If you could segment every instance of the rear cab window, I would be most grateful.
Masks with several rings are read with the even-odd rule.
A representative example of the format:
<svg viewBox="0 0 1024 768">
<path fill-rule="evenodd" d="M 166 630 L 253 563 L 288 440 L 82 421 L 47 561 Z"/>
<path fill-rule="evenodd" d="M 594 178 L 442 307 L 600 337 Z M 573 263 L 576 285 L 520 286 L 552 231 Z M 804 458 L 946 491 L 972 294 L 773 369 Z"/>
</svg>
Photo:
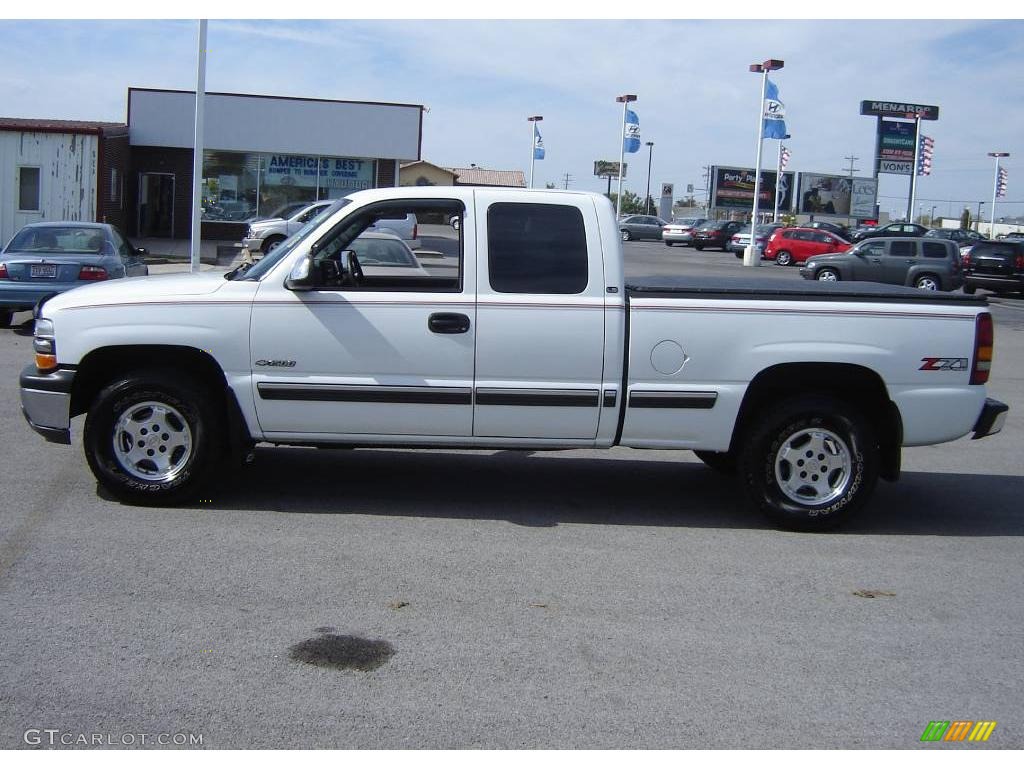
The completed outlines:
<svg viewBox="0 0 1024 768">
<path fill-rule="evenodd" d="M 583 216 L 577 207 L 563 205 L 523 203 L 493 203 L 487 210 L 488 271 L 491 290 L 500 293 L 535 294 L 579 294 L 585 291 L 589 282 L 587 239 Z"/>
</svg>

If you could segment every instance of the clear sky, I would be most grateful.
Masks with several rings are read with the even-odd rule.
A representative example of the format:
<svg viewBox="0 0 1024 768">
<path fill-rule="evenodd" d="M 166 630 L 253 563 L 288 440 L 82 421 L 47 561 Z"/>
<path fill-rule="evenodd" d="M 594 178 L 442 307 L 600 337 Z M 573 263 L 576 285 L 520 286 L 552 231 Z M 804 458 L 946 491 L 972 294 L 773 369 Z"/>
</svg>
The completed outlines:
<svg viewBox="0 0 1024 768">
<path fill-rule="evenodd" d="M 531 133 L 525 117 L 539 113 L 548 158 L 537 163 L 537 186 L 571 173 L 570 187 L 602 191 L 604 182 L 592 176 L 594 159 L 617 160 L 621 107 L 613 100 L 618 93 L 637 93 L 642 141 L 655 141 L 652 185 L 674 181 L 678 194 L 690 183 L 701 188 L 703 165 L 753 166 L 760 77 L 747 71 L 748 64 L 768 58 L 784 59 L 785 68 L 773 76 L 787 109 L 791 171 L 843 172 L 852 153 L 860 175 L 870 175 L 875 122 L 858 114 L 862 98 L 939 104 L 942 117 L 924 128 L 935 140 L 934 171 L 918 185 L 925 212 L 958 215 L 964 202 L 991 204 L 993 165 L 987 151 L 1010 151 L 1008 203 L 1000 202 L 999 215 L 1024 215 L 1024 21 L 219 21 L 209 25 L 208 90 L 425 104 L 423 158 L 439 165 L 528 169 Z M 195 80 L 196 23 L 189 21 L 0 21 L 0 115 L 124 121 L 127 86 L 192 88 Z M 882 211 L 904 212 L 909 177 L 882 176 Z M 631 157 L 627 190 L 645 191 L 647 147 Z M 778 143 L 765 141 L 770 165 Z"/>
</svg>

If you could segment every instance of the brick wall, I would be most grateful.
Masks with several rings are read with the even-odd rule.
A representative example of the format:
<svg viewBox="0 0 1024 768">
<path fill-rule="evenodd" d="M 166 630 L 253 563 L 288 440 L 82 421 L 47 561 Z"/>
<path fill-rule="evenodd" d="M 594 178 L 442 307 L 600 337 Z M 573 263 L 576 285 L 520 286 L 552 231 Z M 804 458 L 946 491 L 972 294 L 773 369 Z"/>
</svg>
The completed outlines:
<svg viewBox="0 0 1024 768">
<path fill-rule="evenodd" d="M 115 225 L 123 232 L 128 232 L 129 212 L 135 206 L 129 197 L 130 150 L 128 134 L 117 136 L 101 136 L 97 174 L 97 221 Z"/>
<path fill-rule="evenodd" d="M 128 198 L 131 203 L 128 225 L 133 236 L 139 236 L 137 203 L 138 199 L 139 175 L 144 172 L 157 173 L 169 173 L 174 175 L 173 238 L 187 239 L 190 237 L 191 219 L 192 149 L 158 147 L 132 146 L 131 151 Z"/>
</svg>

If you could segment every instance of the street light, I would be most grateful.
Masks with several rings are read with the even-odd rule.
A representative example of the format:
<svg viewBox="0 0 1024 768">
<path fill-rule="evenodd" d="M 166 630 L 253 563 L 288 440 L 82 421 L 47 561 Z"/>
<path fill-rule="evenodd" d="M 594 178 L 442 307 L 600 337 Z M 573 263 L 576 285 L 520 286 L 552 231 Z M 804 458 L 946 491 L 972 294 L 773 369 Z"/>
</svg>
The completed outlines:
<svg viewBox="0 0 1024 768">
<path fill-rule="evenodd" d="M 757 135 L 757 151 L 756 156 L 754 197 L 751 224 L 751 243 L 745 251 L 744 256 L 744 266 L 760 266 L 760 255 L 755 234 L 758 214 L 760 189 L 760 179 L 763 144 L 763 134 L 764 104 L 767 90 L 768 72 L 779 70 L 784 67 L 784 60 L 769 59 L 759 64 L 749 64 L 749 72 L 762 73 L 762 84 L 758 112 Z"/>
<path fill-rule="evenodd" d="M 531 135 L 531 156 L 530 172 L 529 187 L 533 189 L 534 183 L 534 167 L 536 156 L 536 123 L 543 120 L 543 116 L 535 115 L 527 118 L 527 121 L 531 123 L 531 127 L 530 131 Z"/>
<path fill-rule="evenodd" d="M 652 215 L 649 209 L 650 193 L 650 186 L 652 162 L 653 150 L 654 142 L 650 141 L 644 142 L 649 149 L 649 161 L 647 179 L 647 190 L 645 200 L 645 213 L 648 215 Z"/>
<path fill-rule="evenodd" d="M 987 152 L 988 156 L 995 159 L 995 172 L 993 188 L 992 206 L 990 216 L 990 229 L 989 238 L 994 240 L 995 234 L 994 229 L 996 205 L 996 201 L 998 194 L 1000 163 L 1000 159 L 1011 156 L 1006 152 Z"/>
<path fill-rule="evenodd" d="M 620 160 L 618 178 L 618 188 L 616 202 L 616 219 L 619 218 L 621 211 L 624 157 L 625 127 L 626 123 L 626 113 L 628 109 L 628 104 L 637 100 L 636 94 L 625 94 L 616 97 L 616 102 L 623 104 L 623 112 L 622 123 L 620 127 Z"/>
</svg>

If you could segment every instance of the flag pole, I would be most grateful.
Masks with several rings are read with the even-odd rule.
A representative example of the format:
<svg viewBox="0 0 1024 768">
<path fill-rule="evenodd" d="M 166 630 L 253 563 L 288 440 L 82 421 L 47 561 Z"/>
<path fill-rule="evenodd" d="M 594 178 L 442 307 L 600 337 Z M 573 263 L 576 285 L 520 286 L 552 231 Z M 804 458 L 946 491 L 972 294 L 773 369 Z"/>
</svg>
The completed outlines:
<svg viewBox="0 0 1024 768">
<path fill-rule="evenodd" d="M 920 161 L 921 137 L 920 133 L 921 119 L 921 114 L 916 112 L 915 119 L 915 147 L 911 178 L 910 198 L 908 206 L 907 217 L 908 222 L 913 222 L 913 213 L 916 200 L 918 168 Z"/>
<path fill-rule="evenodd" d="M 754 194 L 751 223 L 751 242 L 744 254 L 744 266 L 760 266 L 760 254 L 757 247 L 756 236 L 756 228 L 759 209 L 760 181 L 763 146 L 763 138 L 764 104 L 766 96 L 768 73 L 769 69 L 760 65 L 762 74 L 762 85 L 759 105 L 757 133 L 758 138 L 755 169 L 755 177 Z"/>
<path fill-rule="evenodd" d="M 1003 152 L 990 152 L 987 154 L 995 159 L 995 173 L 994 177 L 992 205 L 990 216 L 990 228 L 989 239 L 994 239 L 995 235 L 994 228 L 996 203 L 999 189 L 1000 163 L 1000 158 L 1009 157 L 1009 153 Z M 979 202 L 979 210 L 981 205 Z"/>
<path fill-rule="evenodd" d="M 617 193 L 616 202 L 616 222 L 621 215 L 622 192 L 623 182 L 624 145 L 625 137 L 625 129 L 628 105 L 629 102 L 624 98 L 622 98 L 623 107 L 622 124 L 620 128 L 620 157 L 618 175 Z"/>
<path fill-rule="evenodd" d="M 543 120 L 543 116 L 535 115 L 527 118 L 528 122 L 531 126 L 531 149 L 530 158 L 531 158 L 530 167 L 529 188 L 534 188 L 534 170 L 536 158 L 537 140 L 538 133 L 536 123 Z"/>
<path fill-rule="evenodd" d="M 198 56 L 194 129 L 191 228 L 190 257 L 190 271 L 197 273 L 200 269 L 201 221 L 201 195 L 203 160 L 204 122 L 206 64 L 207 32 L 207 20 L 201 18 L 199 22 L 198 47 Z"/>
</svg>

